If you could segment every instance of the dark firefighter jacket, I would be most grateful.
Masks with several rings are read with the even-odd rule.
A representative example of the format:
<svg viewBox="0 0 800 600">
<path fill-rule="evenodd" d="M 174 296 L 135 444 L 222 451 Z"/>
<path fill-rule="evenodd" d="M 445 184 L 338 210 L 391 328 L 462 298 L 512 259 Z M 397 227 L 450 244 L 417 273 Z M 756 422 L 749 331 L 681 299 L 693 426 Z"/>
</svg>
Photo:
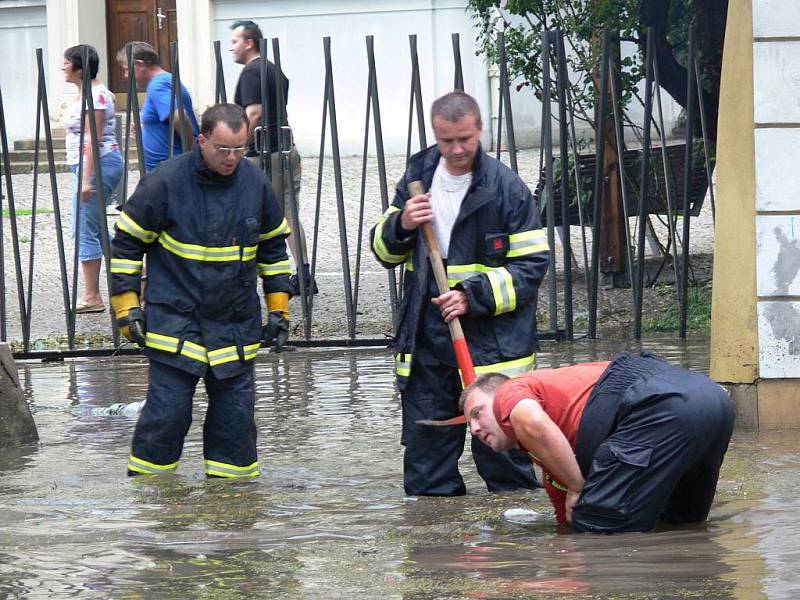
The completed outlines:
<svg viewBox="0 0 800 600">
<path fill-rule="evenodd" d="M 289 291 L 289 264 L 285 242 L 289 228 L 271 187 L 262 173 L 247 161 L 242 161 L 231 176 L 223 177 L 207 169 L 196 145 L 194 150 L 164 163 L 141 180 L 136 190 L 126 203 L 116 223 L 111 260 L 112 294 L 140 290 L 143 256 L 147 253 L 146 322 L 146 353 L 151 358 L 200 376 L 210 367 L 217 378 L 230 378 L 248 369 L 260 345 L 261 333 L 260 302 L 257 287 L 257 275 L 262 277 L 264 293 Z"/>
<path fill-rule="evenodd" d="M 468 298 L 470 311 L 461 321 L 477 373 L 500 372 L 512 375 L 532 369 L 538 344 L 535 332 L 537 292 L 549 264 L 549 253 L 545 233 L 541 228 L 538 209 L 528 188 L 516 174 L 500 162 L 487 156 L 481 148 L 476 156 L 472 182 L 453 227 L 446 268 L 450 288 L 464 290 Z M 436 306 L 429 301 L 436 293 L 423 235 L 400 228 L 400 215 L 408 196 L 408 182 L 420 179 L 428 190 L 441 155 L 435 145 L 411 157 L 407 170 L 397 186 L 395 198 L 371 232 L 372 249 L 378 260 L 388 269 L 405 263 L 406 274 L 397 335 L 394 341 L 399 388 L 403 389 L 410 374 L 418 333 L 423 330 L 444 361 L 456 366 L 450 347 L 449 332 Z"/>
</svg>

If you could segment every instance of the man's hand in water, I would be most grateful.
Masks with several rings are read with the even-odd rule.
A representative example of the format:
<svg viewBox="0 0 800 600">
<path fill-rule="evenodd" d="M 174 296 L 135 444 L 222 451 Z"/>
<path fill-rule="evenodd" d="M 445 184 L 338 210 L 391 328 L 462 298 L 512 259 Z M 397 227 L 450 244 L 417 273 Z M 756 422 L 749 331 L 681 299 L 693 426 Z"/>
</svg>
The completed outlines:
<svg viewBox="0 0 800 600">
<path fill-rule="evenodd" d="M 567 492 L 565 502 L 566 516 L 566 520 L 570 525 L 572 522 L 572 516 L 573 508 L 578 501 L 581 495 L 581 491 L 573 491 L 571 490 Z"/>
</svg>

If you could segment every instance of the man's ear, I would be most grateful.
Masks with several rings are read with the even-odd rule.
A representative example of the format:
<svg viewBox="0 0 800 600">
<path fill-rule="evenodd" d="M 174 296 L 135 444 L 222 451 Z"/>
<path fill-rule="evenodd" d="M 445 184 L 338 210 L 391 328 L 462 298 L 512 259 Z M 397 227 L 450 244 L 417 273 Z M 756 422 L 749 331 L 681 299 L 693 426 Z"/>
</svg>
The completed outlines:
<svg viewBox="0 0 800 600">
<path fill-rule="evenodd" d="M 203 145 L 208 141 L 206 137 L 201 133 L 199 133 L 197 139 L 198 142 L 202 145 Z"/>
</svg>

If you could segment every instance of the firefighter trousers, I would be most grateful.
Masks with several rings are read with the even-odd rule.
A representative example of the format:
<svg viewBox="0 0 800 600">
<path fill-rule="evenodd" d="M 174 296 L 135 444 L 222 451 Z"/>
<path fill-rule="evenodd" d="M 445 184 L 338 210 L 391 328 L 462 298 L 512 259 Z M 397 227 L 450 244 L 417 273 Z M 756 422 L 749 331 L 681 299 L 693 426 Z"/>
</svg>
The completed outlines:
<svg viewBox="0 0 800 600">
<path fill-rule="evenodd" d="M 418 419 L 445 419 L 458 415 L 458 400 L 462 387 L 458 369 L 442 364 L 432 349 L 422 346 L 415 349 L 410 378 L 402 394 L 403 422 L 401 443 L 405 446 L 404 459 L 404 487 L 406 495 L 443 496 L 465 495 L 466 488 L 458 467 L 458 461 L 463 452 L 467 425 L 436 427 L 416 424 Z M 523 488 L 541 487 L 535 476 L 530 459 L 520 450 L 497 453 L 473 436 L 471 445 L 472 455 L 479 474 L 485 482 L 488 490 L 493 492 Z"/>
<path fill-rule="evenodd" d="M 615 420 L 590 458 L 591 462 L 581 496 L 573 511 L 573 532 L 607 532 L 650 531 L 658 521 L 676 524 L 704 521 L 707 517 L 715 494 L 720 469 L 734 426 L 733 406 L 725 391 L 705 375 L 664 364 L 664 368 L 650 369 L 657 357 L 632 357 L 628 355 L 627 364 L 618 366 L 618 374 L 624 378 L 641 366 L 648 372 L 620 393 L 613 413 Z M 592 429 L 603 418 L 587 405 L 581 424 L 581 436 L 592 436 Z M 593 412 L 599 417 L 593 422 L 583 423 Z"/>
<path fill-rule="evenodd" d="M 156 473 L 175 470 L 182 452 L 185 437 L 191 425 L 193 398 L 199 377 L 151 358 L 149 368 L 149 383 L 146 402 L 136 425 L 128 468 L 129 474 Z M 254 477 L 259 475 L 256 447 L 256 429 L 254 415 L 255 391 L 253 366 L 231 378 L 217 379 L 210 368 L 203 377 L 208 398 L 208 406 L 203 427 L 203 441 L 206 475 L 214 477 Z"/>
</svg>

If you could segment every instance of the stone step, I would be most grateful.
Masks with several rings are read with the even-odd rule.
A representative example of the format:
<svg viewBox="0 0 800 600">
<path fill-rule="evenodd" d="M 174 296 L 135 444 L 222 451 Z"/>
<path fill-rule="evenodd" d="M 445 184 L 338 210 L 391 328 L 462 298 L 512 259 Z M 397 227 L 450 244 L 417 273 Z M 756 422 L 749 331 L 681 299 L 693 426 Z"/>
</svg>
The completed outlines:
<svg viewBox="0 0 800 600">
<path fill-rule="evenodd" d="M 33 161 L 26 162 L 11 162 L 11 174 L 28 174 L 33 173 Z M 55 168 L 57 173 L 63 173 L 70 172 L 69 166 L 63 162 L 57 162 Z M 39 172 L 40 174 L 49 172 L 47 163 L 45 162 L 39 164 Z M 129 164 L 129 171 L 138 170 L 138 160 L 132 160 Z"/>
<path fill-rule="evenodd" d="M 19 151 L 30 150 L 34 150 L 36 146 L 34 139 L 23 139 L 21 140 L 16 140 L 13 145 L 14 149 Z M 65 140 L 63 137 L 59 138 L 53 137 L 53 149 L 65 149 Z M 39 143 L 39 149 L 46 149 L 46 141 L 43 136 Z"/>
<path fill-rule="evenodd" d="M 34 148 L 29 150 L 16 150 L 9 153 L 9 157 L 12 163 L 17 162 L 33 162 L 35 153 Z M 63 162 L 66 158 L 66 149 L 54 149 L 54 158 L 56 162 Z M 41 148 L 39 152 L 39 160 L 41 164 L 47 161 L 47 152 L 45 148 Z M 0 158 L 2 158 L 2 153 L 0 153 Z"/>
</svg>

